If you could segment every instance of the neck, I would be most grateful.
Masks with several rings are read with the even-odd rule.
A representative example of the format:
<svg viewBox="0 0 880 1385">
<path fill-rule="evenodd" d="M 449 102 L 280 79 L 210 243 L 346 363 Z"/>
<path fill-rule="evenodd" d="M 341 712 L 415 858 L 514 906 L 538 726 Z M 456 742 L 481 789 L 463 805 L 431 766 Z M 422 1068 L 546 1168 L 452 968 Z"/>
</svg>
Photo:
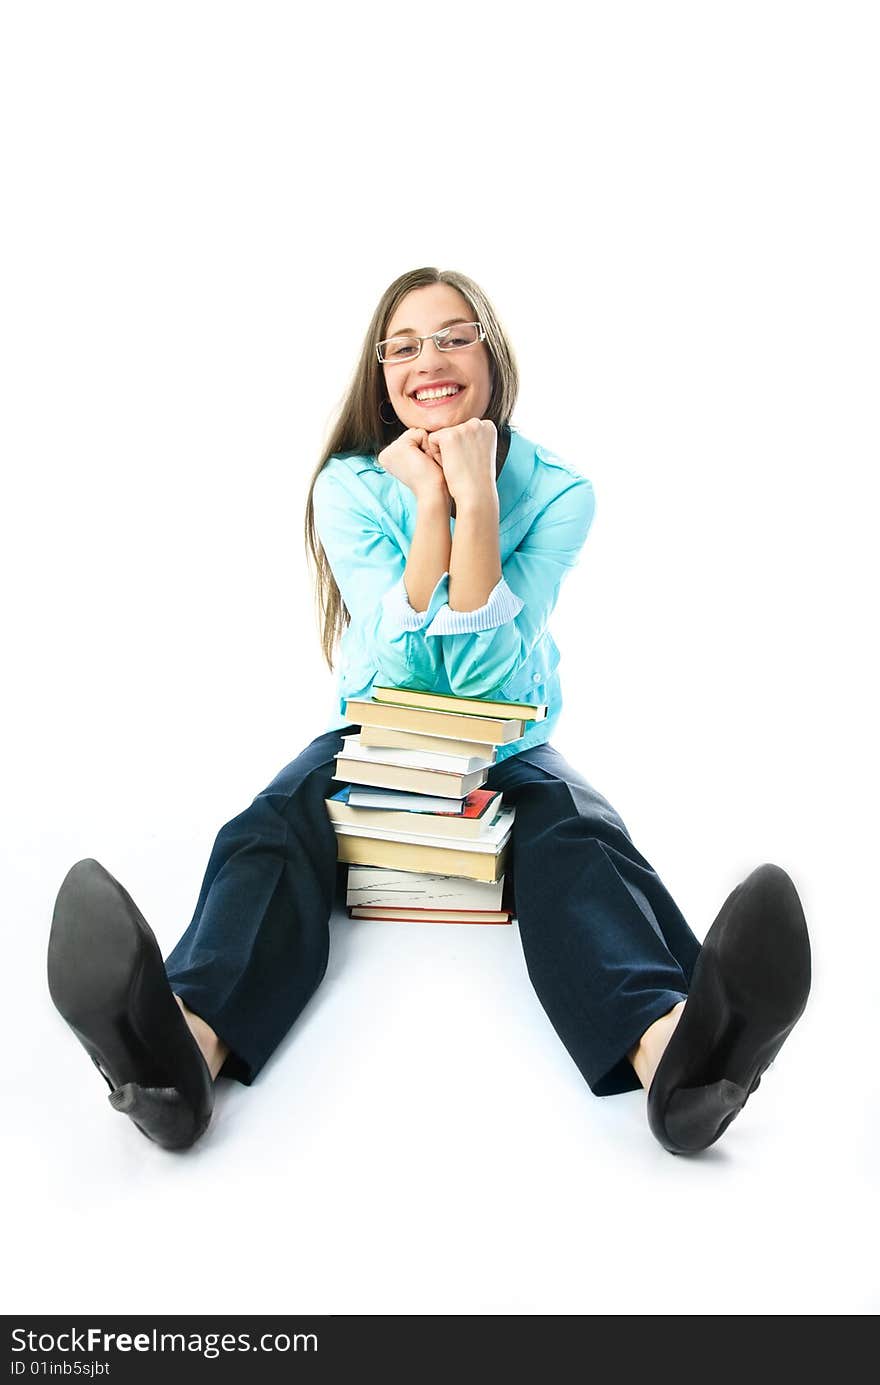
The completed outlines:
<svg viewBox="0 0 880 1385">
<path fill-rule="evenodd" d="M 508 433 L 499 444 L 496 456 L 496 481 L 500 474 L 507 456 L 509 449 L 511 435 Z"/>
</svg>

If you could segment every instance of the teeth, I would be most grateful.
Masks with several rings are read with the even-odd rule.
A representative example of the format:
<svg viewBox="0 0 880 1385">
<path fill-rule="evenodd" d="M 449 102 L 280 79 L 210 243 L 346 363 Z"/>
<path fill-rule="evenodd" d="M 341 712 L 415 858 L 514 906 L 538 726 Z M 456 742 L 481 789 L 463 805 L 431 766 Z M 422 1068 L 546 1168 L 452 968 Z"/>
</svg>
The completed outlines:
<svg viewBox="0 0 880 1385">
<path fill-rule="evenodd" d="M 417 391 L 415 397 L 419 400 L 425 400 L 445 397 L 459 392 L 460 387 L 443 387 L 439 389 Z"/>
</svg>

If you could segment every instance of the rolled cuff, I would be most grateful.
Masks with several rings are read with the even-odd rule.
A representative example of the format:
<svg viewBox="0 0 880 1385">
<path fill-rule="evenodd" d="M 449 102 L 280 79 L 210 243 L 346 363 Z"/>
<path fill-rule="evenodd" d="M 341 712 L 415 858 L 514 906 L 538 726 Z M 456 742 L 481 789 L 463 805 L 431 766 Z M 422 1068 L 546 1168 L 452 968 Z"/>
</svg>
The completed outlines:
<svg viewBox="0 0 880 1385">
<path fill-rule="evenodd" d="M 387 622 L 399 631 L 414 632 L 424 628 L 446 604 L 448 596 L 448 572 L 441 575 L 429 600 L 427 609 L 423 612 L 416 612 L 409 601 L 403 577 L 383 595 L 382 604 Z"/>
<path fill-rule="evenodd" d="M 450 609 L 447 602 L 441 606 L 425 632 L 426 636 L 479 632 L 503 626 L 515 618 L 524 607 L 524 602 L 509 588 L 503 576 L 493 589 L 486 603 L 481 607 L 471 611 L 459 611 Z"/>
</svg>

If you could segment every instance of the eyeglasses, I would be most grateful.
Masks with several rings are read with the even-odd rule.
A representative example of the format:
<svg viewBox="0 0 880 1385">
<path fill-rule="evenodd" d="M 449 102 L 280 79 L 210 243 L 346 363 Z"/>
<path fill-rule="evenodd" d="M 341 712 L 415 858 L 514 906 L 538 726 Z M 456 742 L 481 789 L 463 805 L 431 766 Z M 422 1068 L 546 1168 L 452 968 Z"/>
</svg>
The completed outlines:
<svg viewBox="0 0 880 1385">
<path fill-rule="evenodd" d="M 456 323 L 420 338 L 414 335 L 398 335 L 377 343 L 376 348 L 379 361 L 383 363 L 394 363 L 413 360 L 420 355 L 424 341 L 432 338 L 438 351 L 451 351 L 465 348 L 485 339 L 485 332 L 479 322 L 471 323 Z"/>
</svg>

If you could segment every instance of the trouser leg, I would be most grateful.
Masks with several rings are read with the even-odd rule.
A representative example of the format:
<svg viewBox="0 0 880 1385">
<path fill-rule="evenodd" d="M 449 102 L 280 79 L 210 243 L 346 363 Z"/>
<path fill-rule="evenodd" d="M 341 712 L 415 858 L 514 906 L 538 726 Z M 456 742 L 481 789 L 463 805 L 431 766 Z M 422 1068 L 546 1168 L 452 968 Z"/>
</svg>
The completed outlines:
<svg viewBox="0 0 880 1385">
<path fill-rule="evenodd" d="M 249 1086 L 303 1009 L 326 973 L 330 944 L 329 922 L 334 904 L 337 860 L 336 839 L 323 802 L 340 785 L 330 782 L 342 735 L 355 728 L 348 727 L 318 737 L 255 798 L 249 807 L 221 827 L 211 853 L 192 921 L 164 963 L 172 989 L 192 1011 L 201 1016 L 231 1049 L 221 1072 Z"/>
<path fill-rule="evenodd" d="M 490 771 L 489 786 L 503 790 L 505 801 L 517 806 L 512 839 L 514 899 L 529 977 L 555 1029 L 595 1094 L 606 1095 L 639 1088 L 640 1082 L 626 1056 L 650 1024 L 685 998 L 700 944 L 656 872 L 635 847 L 620 816 L 603 797 L 548 744 L 502 761 Z"/>
</svg>

